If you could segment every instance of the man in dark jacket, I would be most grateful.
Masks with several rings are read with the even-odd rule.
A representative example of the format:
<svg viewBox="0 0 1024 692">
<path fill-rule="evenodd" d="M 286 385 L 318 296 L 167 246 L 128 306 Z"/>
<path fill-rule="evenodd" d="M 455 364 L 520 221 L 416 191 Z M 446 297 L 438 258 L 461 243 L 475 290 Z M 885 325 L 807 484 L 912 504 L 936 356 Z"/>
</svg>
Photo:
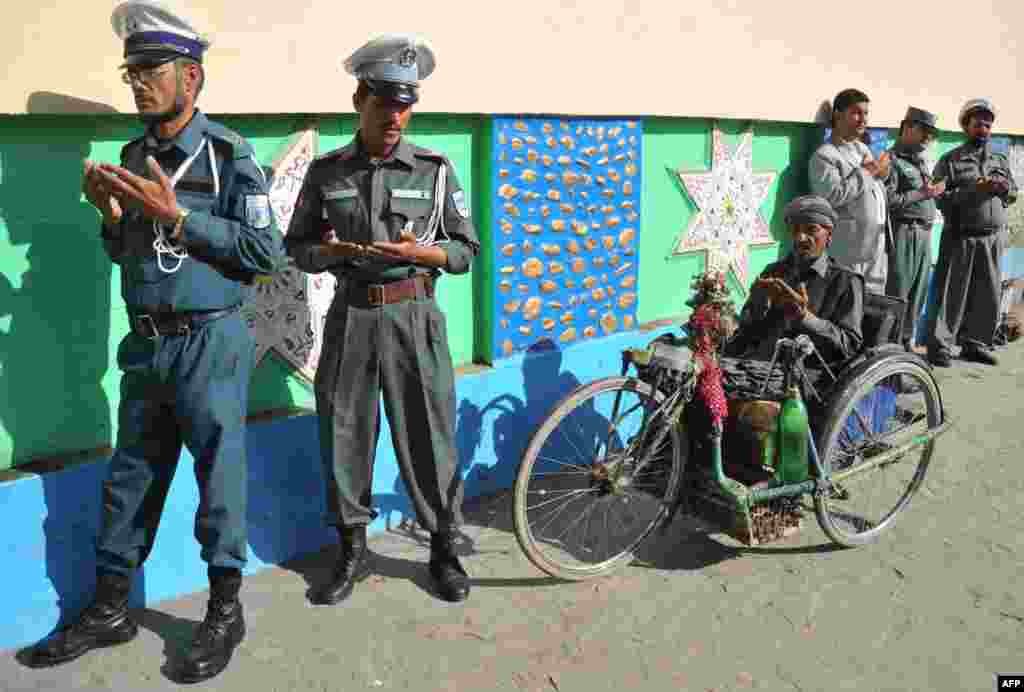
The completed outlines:
<svg viewBox="0 0 1024 692">
<path fill-rule="evenodd" d="M 842 266 L 826 254 L 837 216 L 831 205 L 822 197 L 809 195 L 794 199 L 785 209 L 785 219 L 793 238 L 793 251 L 782 260 L 768 265 L 752 288 L 751 295 L 741 313 L 739 328 L 725 350 L 728 356 L 770 360 L 778 338 L 807 334 L 821 356 L 829 363 L 843 362 L 861 349 L 864 283 L 860 275 Z"/>
</svg>

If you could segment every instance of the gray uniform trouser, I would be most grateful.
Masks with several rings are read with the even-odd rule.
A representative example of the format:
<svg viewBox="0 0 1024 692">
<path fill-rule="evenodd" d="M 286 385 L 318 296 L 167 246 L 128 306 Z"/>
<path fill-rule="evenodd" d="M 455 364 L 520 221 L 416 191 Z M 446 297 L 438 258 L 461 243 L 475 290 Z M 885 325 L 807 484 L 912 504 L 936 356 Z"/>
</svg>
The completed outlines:
<svg viewBox="0 0 1024 692">
<path fill-rule="evenodd" d="M 950 353 L 954 344 L 991 348 L 998 323 L 1001 292 L 1001 274 L 1000 261 L 1007 242 L 1007 229 L 986 236 L 970 237 L 962 235 L 955 229 L 945 229 L 941 243 L 935 277 L 936 301 L 930 321 L 928 347 L 930 353 Z"/>
<path fill-rule="evenodd" d="M 921 314 L 928 292 L 928 282 L 931 259 L 931 224 L 924 225 L 899 222 L 894 225 L 893 245 L 888 256 L 888 274 L 886 288 L 886 295 L 902 298 L 907 301 L 907 311 L 904 318 L 902 338 L 906 343 L 913 339 L 915 326 Z"/>
<path fill-rule="evenodd" d="M 326 489 L 327 524 L 348 526 L 365 525 L 377 516 L 371 506 L 373 468 L 380 427 L 379 400 L 383 398 L 399 469 L 421 525 L 432 533 L 461 522 L 462 485 L 456 458 L 454 372 L 446 334 L 445 317 L 433 298 L 424 297 L 401 303 L 366 308 L 349 305 L 341 282 L 325 324 L 324 343 L 315 380 L 315 388 Z"/>
</svg>

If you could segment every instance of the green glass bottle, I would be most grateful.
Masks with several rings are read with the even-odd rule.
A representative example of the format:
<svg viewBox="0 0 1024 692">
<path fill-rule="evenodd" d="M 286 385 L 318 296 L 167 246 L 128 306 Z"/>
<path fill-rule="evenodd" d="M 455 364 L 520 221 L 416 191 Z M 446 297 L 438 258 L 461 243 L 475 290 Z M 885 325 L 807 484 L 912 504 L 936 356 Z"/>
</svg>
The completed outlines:
<svg viewBox="0 0 1024 692">
<path fill-rule="evenodd" d="M 778 428 L 778 445 L 779 461 L 776 471 L 776 476 L 779 481 L 786 484 L 802 482 L 807 479 L 809 469 L 808 428 L 809 422 L 807 409 L 797 386 L 789 386 L 779 415 Z"/>
</svg>

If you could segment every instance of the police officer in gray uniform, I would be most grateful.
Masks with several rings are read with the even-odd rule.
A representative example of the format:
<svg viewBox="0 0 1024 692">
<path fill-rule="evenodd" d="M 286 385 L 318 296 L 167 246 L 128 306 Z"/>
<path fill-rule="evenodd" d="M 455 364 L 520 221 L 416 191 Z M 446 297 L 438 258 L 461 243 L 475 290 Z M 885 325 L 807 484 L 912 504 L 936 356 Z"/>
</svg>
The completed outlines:
<svg viewBox="0 0 1024 692">
<path fill-rule="evenodd" d="M 987 99 L 971 99 L 960 109 L 959 122 L 969 139 L 966 143 L 946 153 L 935 166 L 934 179 L 945 179 L 947 190 L 936 200 L 945 219 L 935 277 L 936 301 L 929 324 L 928 355 L 933 365 L 949 367 L 954 343 L 961 345 L 961 358 L 991 365 L 998 364 L 992 348 L 999 317 L 1001 290 L 1001 259 L 1008 240 L 1007 207 L 1017 199 L 1017 187 L 1005 155 L 991 151 L 989 139 L 996 112 L 995 106 Z"/>
<path fill-rule="evenodd" d="M 152 549 L 163 507 L 184 443 L 193 456 L 200 497 L 194 530 L 208 568 L 210 595 L 207 612 L 177 673 L 184 683 L 208 679 L 225 668 L 246 630 L 238 595 L 247 554 L 245 412 L 255 344 L 239 311 L 256 275 L 273 273 L 284 259 L 282 240 L 271 213 L 265 182 L 250 146 L 235 133 L 207 119 L 194 105 L 204 83 L 202 56 L 209 43 L 184 20 L 153 2 L 135 0 L 118 5 L 111 18 L 116 34 L 124 40 L 123 79 L 130 86 L 147 133 L 123 147 L 120 166 L 87 162 L 83 192 L 103 216 L 101 238 L 110 258 L 121 267 L 121 287 L 132 329 L 119 346 L 117 361 L 123 372 L 117 445 L 103 489 L 102 527 L 97 546 L 97 585 L 93 602 L 68 626 L 27 652 L 29 665 L 50 666 L 72 660 L 94 648 L 127 642 L 138 634 L 126 610 L 133 577 Z"/>
<path fill-rule="evenodd" d="M 451 163 L 443 155 L 411 144 L 402 135 L 418 99 L 418 84 L 434 70 L 434 54 L 422 39 L 403 36 L 384 36 L 370 41 L 345 61 L 344 68 L 359 79 L 352 103 L 359 114 L 359 130 L 350 145 L 317 158 L 309 169 L 285 240 L 288 251 L 300 268 L 311 273 L 329 271 L 339 279 L 336 296 L 328 314 L 315 386 L 325 476 L 328 523 L 338 527 L 341 539 L 340 557 L 328 583 L 313 593 L 315 603 L 336 603 L 350 596 L 356 582 L 367 576 L 366 526 L 377 515 L 371 507 L 372 472 L 379 429 L 378 402 L 382 393 L 399 467 L 421 524 L 431 532 L 430 573 L 442 599 L 459 602 L 469 595 L 469 580 L 453 549 L 453 529 L 460 520 L 461 485 L 456 462 L 454 376 L 444 317 L 433 297 L 440 272 L 459 274 L 467 272 L 479 246 L 464 194 Z"/>
<path fill-rule="evenodd" d="M 904 319 L 902 339 L 906 349 L 911 350 L 915 326 L 927 295 L 928 279 L 931 266 L 931 231 L 936 215 L 935 199 L 945 191 L 945 181 L 933 183 L 928 165 L 923 156 L 927 146 L 935 137 L 937 119 L 932 113 L 910 106 L 901 124 L 898 141 L 890 151 L 892 165 L 890 175 L 886 181 L 887 200 L 893 234 L 888 254 L 889 261 L 886 294 L 907 300 L 907 311 Z"/>
</svg>

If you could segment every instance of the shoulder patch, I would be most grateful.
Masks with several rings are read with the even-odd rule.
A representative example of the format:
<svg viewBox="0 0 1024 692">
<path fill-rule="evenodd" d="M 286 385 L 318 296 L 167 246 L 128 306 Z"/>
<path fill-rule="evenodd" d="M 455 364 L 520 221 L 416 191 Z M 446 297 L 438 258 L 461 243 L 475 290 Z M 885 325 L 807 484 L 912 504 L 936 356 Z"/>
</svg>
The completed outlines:
<svg viewBox="0 0 1024 692">
<path fill-rule="evenodd" d="M 267 228 L 271 225 L 272 217 L 268 194 L 247 194 L 244 196 L 245 202 L 245 215 L 247 224 L 252 228 L 256 230 L 262 230 Z"/>
<path fill-rule="evenodd" d="M 453 204 L 458 214 L 464 219 L 468 219 L 470 215 L 470 211 L 466 202 L 464 191 L 460 189 L 452 193 L 451 196 Z"/>
</svg>

